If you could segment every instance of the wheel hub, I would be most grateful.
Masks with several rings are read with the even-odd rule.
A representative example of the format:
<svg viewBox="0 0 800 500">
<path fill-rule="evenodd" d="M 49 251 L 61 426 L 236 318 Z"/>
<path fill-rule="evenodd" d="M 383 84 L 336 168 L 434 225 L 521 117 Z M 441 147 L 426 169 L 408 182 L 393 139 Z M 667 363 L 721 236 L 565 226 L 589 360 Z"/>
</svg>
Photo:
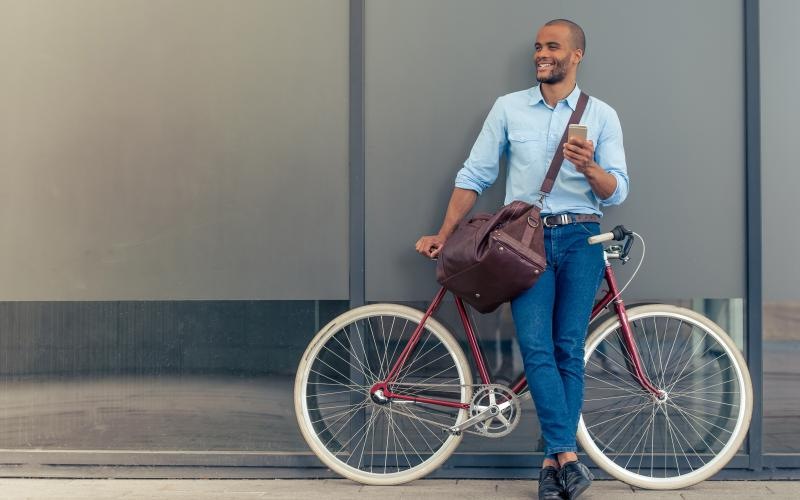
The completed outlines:
<svg viewBox="0 0 800 500">
<path fill-rule="evenodd" d="M 379 405 L 384 405 L 390 402 L 390 399 L 384 395 L 383 389 L 378 389 L 378 390 L 370 392 L 370 397 L 372 401 Z"/>
<path fill-rule="evenodd" d="M 669 399 L 668 393 L 662 390 L 663 391 L 660 391 L 658 395 L 654 395 L 652 396 L 654 401 L 657 405 L 662 405 L 666 403 Z"/>
</svg>

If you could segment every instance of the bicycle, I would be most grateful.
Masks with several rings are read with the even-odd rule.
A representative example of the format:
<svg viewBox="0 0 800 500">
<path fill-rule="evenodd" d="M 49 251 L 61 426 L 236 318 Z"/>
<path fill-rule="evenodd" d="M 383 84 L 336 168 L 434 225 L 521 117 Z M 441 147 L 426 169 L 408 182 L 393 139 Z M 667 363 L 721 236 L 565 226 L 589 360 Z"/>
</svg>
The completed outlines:
<svg viewBox="0 0 800 500">
<path fill-rule="evenodd" d="M 442 287 L 425 312 L 401 305 L 377 303 L 353 309 L 332 320 L 316 334 L 302 357 L 295 381 L 295 408 L 300 430 L 313 452 L 332 470 L 354 481 L 372 485 L 395 485 L 423 477 L 441 465 L 455 450 L 466 432 L 492 438 L 505 436 L 517 426 L 521 413 L 520 400 L 530 396 L 523 372 L 510 387 L 493 383 L 464 303 L 456 296 L 455 303 L 481 383 L 474 384 L 469 362 L 456 338 L 433 316 L 448 292 Z M 703 481 L 719 471 L 741 448 L 750 422 L 753 398 L 749 374 L 741 353 L 721 327 L 695 311 L 666 304 L 637 305 L 626 309 L 610 261 L 627 262 L 636 234 L 619 225 L 614 230 L 588 239 L 593 244 L 614 240 L 626 243 L 604 248 L 606 291 L 593 307 L 591 321 L 602 320 L 589 334 L 585 345 L 585 398 L 577 435 L 580 446 L 594 463 L 614 478 L 646 489 L 678 489 Z M 599 317 L 608 308 L 608 319 Z"/>
</svg>

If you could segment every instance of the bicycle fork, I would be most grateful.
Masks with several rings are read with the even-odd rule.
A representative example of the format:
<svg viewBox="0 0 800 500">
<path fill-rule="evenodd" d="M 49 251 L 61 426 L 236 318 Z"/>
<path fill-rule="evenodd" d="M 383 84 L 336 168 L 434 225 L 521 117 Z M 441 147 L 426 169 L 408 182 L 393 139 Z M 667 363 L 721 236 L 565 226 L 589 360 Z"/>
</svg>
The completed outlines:
<svg viewBox="0 0 800 500">
<path fill-rule="evenodd" d="M 605 262 L 605 279 L 609 289 L 605 296 L 595 306 L 592 313 L 592 318 L 594 318 L 613 301 L 615 311 L 620 321 L 625 359 L 628 370 L 644 391 L 648 392 L 659 401 L 664 401 L 667 396 L 665 392 L 654 386 L 644 371 L 638 347 L 634 339 L 624 302 L 620 296 L 616 279 L 607 255 L 604 254 Z"/>
</svg>

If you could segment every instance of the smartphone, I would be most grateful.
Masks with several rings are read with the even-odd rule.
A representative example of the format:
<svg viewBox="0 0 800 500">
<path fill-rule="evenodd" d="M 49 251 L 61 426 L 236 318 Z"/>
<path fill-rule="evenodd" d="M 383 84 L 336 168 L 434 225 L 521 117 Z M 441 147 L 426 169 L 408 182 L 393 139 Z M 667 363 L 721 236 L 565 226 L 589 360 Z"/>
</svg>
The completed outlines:
<svg viewBox="0 0 800 500">
<path fill-rule="evenodd" d="M 578 137 L 582 139 L 586 140 L 588 135 L 588 128 L 586 125 L 578 124 L 570 124 L 568 132 L 568 140 L 574 137 Z"/>
</svg>

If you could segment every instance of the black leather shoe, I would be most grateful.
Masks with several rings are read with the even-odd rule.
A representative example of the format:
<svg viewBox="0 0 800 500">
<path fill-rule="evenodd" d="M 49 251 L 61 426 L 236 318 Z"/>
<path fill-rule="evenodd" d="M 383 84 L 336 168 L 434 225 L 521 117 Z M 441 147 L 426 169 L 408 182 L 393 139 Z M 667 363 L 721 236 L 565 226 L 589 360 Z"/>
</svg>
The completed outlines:
<svg viewBox="0 0 800 500">
<path fill-rule="evenodd" d="M 576 460 L 562 465 L 558 474 L 558 478 L 565 492 L 565 498 L 571 500 L 576 499 L 590 486 L 594 476 L 585 465 Z"/>
<path fill-rule="evenodd" d="M 538 490 L 538 496 L 539 500 L 562 500 L 564 498 L 564 491 L 559 480 L 559 472 L 555 467 L 547 466 L 540 470 Z"/>
</svg>

